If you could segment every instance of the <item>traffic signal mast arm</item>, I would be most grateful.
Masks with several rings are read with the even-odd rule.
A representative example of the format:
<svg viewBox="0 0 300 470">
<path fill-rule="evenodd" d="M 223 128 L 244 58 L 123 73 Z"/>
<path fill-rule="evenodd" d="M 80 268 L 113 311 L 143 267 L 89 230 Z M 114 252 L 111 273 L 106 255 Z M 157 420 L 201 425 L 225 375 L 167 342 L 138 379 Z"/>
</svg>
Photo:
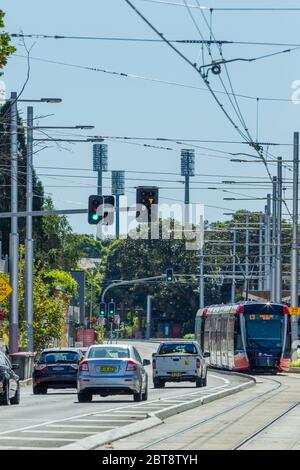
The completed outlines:
<svg viewBox="0 0 300 470">
<path fill-rule="evenodd" d="M 101 297 L 101 302 L 105 302 L 105 296 L 106 294 L 111 288 L 116 287 L 138 283 L 141 283 L 153 280 L 162 280 L 166 278 L 166 274 L 163 275 L 138 279 L 120 281 L 109 284 L 104 290 Z"/>
</svg>

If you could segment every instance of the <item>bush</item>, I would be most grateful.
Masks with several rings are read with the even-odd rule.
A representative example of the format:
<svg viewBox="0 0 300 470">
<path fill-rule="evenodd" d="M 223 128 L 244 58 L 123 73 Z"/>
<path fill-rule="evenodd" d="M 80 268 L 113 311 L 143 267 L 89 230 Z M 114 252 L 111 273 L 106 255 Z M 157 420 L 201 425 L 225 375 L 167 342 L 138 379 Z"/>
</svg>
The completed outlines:
<svg viewBox="0 0 300 470">
<path fill-rule="evenodd" d="M 184 335 L 183 339 L 188 340 L 195 340 L 196 338 L 195 339 L 195 334 L 190 333 L 185 335 Z"/>
</svg>

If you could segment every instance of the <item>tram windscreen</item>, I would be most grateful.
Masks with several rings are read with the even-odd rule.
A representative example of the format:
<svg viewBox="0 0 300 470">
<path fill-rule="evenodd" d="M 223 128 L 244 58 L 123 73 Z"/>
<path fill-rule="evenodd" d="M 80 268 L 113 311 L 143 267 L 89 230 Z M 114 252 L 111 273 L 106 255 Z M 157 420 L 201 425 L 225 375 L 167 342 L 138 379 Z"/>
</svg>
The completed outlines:
<svg viewBox="0 0 300 470">
<path fill-rule="evenodd" d="M 273 305 L 269 306 L 263 305 L 258 305 L 254 306 L 247 306 L 245 309 L 245 318 L 246 340 L 247 348 L 254 350 L 279 349 L 282 347 L 282 343 L 284 322 L 283 308 L 279 305 Z"/>
</svg>

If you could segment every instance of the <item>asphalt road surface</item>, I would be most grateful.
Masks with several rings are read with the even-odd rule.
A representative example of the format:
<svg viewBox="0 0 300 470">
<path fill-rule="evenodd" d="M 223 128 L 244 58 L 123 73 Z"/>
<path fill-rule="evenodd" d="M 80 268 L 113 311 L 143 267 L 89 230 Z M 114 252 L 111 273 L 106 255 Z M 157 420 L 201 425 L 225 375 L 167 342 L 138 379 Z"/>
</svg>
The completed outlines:
<svg viewBox="0 0 300 470">
<path fill-rule="evenodd" d="M 11 448 L 40 448 L 59 447 L 77 439 L 112 428 L 112 422 L 119 426 L 129 424 L 132 418 L 132 406 L 137 411 L 136 415 L 142 418 L 146 411 L 152 411 L 157 405 L 153 404 L 153 409 L 145 410 L 145 404 L 151 407 L 150 401 L 169 398 L 171 400 L 182 400 L 182 395 L 199 392 L 194 383 L 170 383 L 163 389 L 153 389 L 151 366 L 146 366 L 149 378 L 149 392 L 148 401 L 141 404 L 134 403 L 132 396 L 93 397 L 92 403 L 78 403 L 76 389 L 58 390 L 49 390 L 47 395 L 33 395 L 31 386 L 21 388 L 21 401 L 20 405 L 0 407 L 0 449 Z M 221 389 L 228 385 L 231 379 L 216 372 L 208 372 L 208 384 L 204 392 Z M 158 343 L 134 342 L 143 359 L 151 359 L 152 352 L 157 351 Z M 101 424 L 99 419 L 95 419 L 95 413 L 101 413 Z M 130 414 L 125 412 L 130 409 Z"/>
</svg>

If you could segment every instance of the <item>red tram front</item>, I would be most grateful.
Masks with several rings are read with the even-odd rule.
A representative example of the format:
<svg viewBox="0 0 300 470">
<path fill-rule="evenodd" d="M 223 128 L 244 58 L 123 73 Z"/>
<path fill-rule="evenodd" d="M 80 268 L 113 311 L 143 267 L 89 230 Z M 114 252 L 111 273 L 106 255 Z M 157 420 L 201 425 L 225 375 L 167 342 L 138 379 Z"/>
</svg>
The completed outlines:
<svg viewBox="0 0 300 470">
<path fill-rule="evenodd" d="M 196 338 L 202 350 L 210 353 L 210 365 L 214 367 L 238 371 L 248 370 L 255 371 L 288 371 L 290 366 L 291 348 L 291 319 L 289 309 L 286 305 L 274 303 L 245 302 L 238 304 L 212 306 L 198 311 L 196 317 L 195 330 Z"/>
</svg>

